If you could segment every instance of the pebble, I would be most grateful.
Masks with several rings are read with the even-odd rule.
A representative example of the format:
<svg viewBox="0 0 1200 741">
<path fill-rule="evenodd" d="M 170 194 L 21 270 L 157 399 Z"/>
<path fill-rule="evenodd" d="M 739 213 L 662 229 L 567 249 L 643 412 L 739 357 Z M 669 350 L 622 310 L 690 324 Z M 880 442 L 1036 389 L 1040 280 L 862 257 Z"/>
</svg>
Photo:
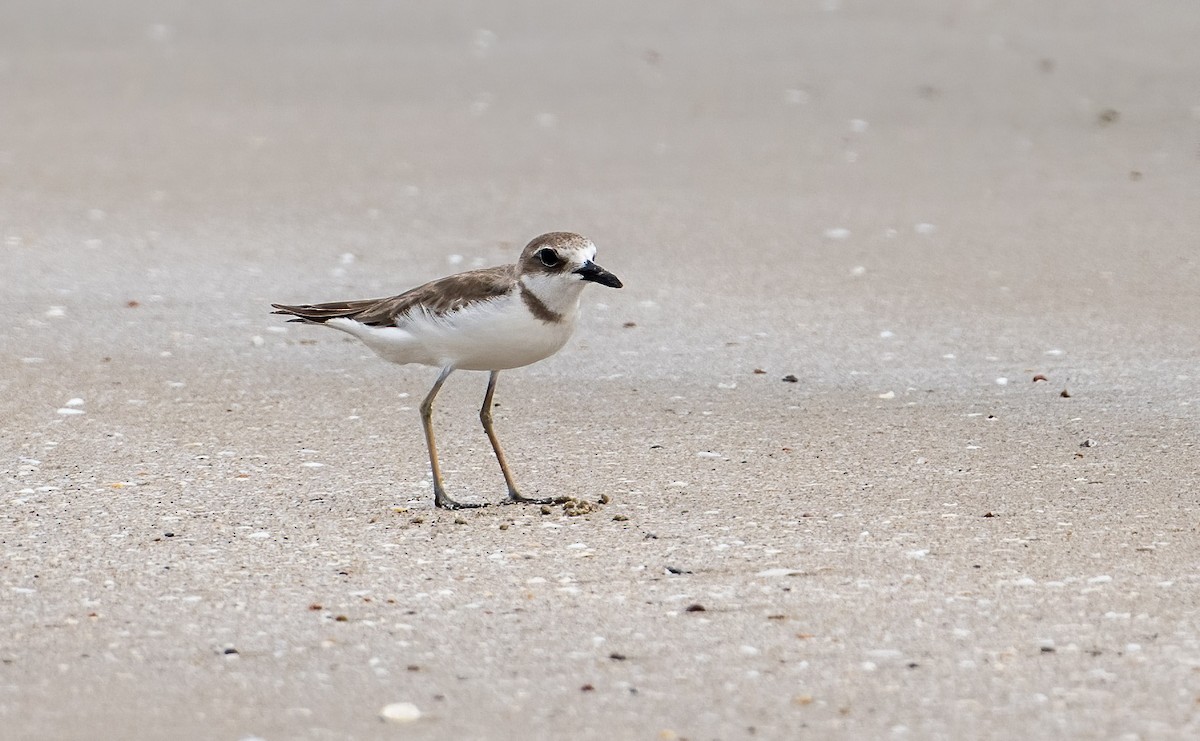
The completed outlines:
<svg viewBox="0 0 1200 741">
<path fill-rule="evenodd" d="M 406 702 L 388 704 L 382 708 L 379 714 L 382 719 L 389 722 L 400 724 L 412 723 L 420 719 L 422 714 L 420 710 L 415 704 Z"/>
</svg>

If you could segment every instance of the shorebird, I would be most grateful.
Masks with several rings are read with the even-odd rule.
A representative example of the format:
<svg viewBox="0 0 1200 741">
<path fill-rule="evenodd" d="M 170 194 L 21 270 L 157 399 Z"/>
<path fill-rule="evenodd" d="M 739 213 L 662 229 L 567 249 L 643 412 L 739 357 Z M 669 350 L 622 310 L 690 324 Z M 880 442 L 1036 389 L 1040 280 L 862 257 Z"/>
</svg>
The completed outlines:
<svg viewBox="0 0 1200 741">
<path fill-rule="evenodd" d="M 456 370 L 489 371 L 489 381 L 479 416 L 506 482 L 509 502 L 551 503 L 559 500 L 530 498 L 519 492 L 493 427 L 492 408 L 499 372 L 547 359 L 563 347 L 575 329 L 582 290 L 589 282 L 621 289 L 621 280 L 594 262 L 597 247 L 589 240 L 575 233 L 551 232 L 532 239 L 514 264 L 469 271 L 441 278 L 388 298 L 299 305 L 272 304 L 276 313 L 295 317 L 291 321 L 329 326 L 356 337 L 383 359 L 400 365 L 414 363 L 440 368 L 440 373 L 419 408 L 432 470 L 435 507 L 450 509 L 485 506 L 458 502 L 447 495 L 441 474 L 432 422 L 433 403 L 444 382 Z"/>
</svg>

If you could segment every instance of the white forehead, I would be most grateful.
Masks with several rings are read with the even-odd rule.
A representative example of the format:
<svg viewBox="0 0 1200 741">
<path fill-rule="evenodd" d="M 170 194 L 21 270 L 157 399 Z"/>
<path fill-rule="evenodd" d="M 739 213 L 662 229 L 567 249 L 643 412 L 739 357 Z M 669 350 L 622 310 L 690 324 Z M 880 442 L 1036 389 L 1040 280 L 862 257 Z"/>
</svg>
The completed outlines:
<svg viewBox="0 0 1200 741">
<path fill-rule="evenodd" d="M 558 247 L 557 251 L 563 259 L 574 261 L 582 263 L 594 260 L 597 253 L 597 247 L 589 240 L 582 245 L 567 247 Z"/>
</svg>

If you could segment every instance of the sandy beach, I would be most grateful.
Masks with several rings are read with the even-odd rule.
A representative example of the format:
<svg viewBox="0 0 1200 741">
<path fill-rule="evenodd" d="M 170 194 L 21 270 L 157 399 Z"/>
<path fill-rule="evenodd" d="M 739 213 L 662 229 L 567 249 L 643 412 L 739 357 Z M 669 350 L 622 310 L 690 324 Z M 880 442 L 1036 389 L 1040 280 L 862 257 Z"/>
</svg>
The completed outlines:
<svg viewBox="0 0 1200 741">
<path fill-rule="evenodd" d="M 0 513 L 0 737 L 6 740 L 151 739 L 1186 739 L 1200 737 L 1200 88 L 1200 6 L 1171 2 L 948 2 L 562 3 L 58 2 L 11 1 L 0 5 Z M 609 502 L 582 516 L 521 506 L 435 511 L 417 407 L 437 371 L 386 364 L 345 335 L 272 317 L 269 305 L 387 296 L 451 272 L 510 262 L 533 235 L 562 228 L 588 235 L 624 289 L 588 289 L 576 337 L 554 358 L 501 375 L 495 417 L 511 466 L 528 493 Z M 477 417 L 487 374 L 456 373 L 440 395 L 436 421 L 447 487 L 457 499 L 500 502 L 506 490 Z M 411 704 L 421 717 L 380 717 L 394 703 Z"/>
</svg>

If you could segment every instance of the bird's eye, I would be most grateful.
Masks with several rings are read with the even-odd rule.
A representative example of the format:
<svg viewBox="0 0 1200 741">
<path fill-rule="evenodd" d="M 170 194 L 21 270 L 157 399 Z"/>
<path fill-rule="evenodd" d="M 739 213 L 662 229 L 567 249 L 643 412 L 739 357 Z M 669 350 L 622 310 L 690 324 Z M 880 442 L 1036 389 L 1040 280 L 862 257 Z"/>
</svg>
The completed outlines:
<svg viewBox="0 0 1200 741">
<path fill-rule="evenodd" d="M 548 248 L 543 248 L 536 253 L 536 255 L 544 266 L 549 267 L 555 267 L 560 264 L 560 258 L 554 251 Z"/>
</svg>

